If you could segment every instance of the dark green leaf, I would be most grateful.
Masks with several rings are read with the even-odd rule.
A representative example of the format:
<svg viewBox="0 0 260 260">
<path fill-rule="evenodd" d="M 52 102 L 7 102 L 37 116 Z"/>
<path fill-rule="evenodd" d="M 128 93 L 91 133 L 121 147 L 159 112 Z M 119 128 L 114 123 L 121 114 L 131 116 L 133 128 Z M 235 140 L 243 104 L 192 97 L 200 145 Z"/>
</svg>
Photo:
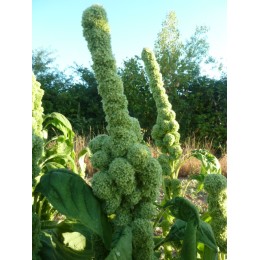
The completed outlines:
<svg viewBox="0 0 260 260">
<path fill-rule="evenodd" d="M 203 221 L 200 221 L 200 225 L 197 230 L 197 240 L 202 243 L 209 247 L 211 249 L 215 252 L 217 252 L 218 249 L 217 246 L 215 239 L 214 234 L 210 225 L 210 224 L 207 223 Z"/>
<path fill-rule="evenodd" d="M 218 253 L 214 250 L 210 248 L 205 245 L 204 249 L 203 260 L 218 260 Z"/>
<path fill-rule="evenodd" d="M 176 197 L 173 199 L 168 201 L 164 206 L 164 208 L 169 208 L 173 216 L 174 216 L 177 218 L 187 222 L 194 221 L 192 222 L 196 225 L 199 225 L 200 221 L 199 214 L 198 210 L 194 204 L 193 204 L 188 200 L 182 197 Z"/>
<path fill-rule="evenodd" d="M 88 186 L 84 180 L 80 176 L 65 169 L 60 169 L 58 170 L 53 170 L 47 173 L 42 176 L 39 183 L 36 188 L 37 191 L 42 193 L 54 207 L 56 209 L 62 214 L 72 219 L 76 219 L 102 238 L 105 245 L 109 250 L 111 242 L 111 226 L 107 219 L 106 215 L 102 211 L 100 202 L 94 195 L 90 186 Z"/>
<path fill-rule="evenodd" d="M 128 260 L 132 260 L 132 231 L 130 227 L 125 227 L 123 231 L 121 232 L 116 244 L 110 252 L 108 256 L 107 255 L 106 260 L 116 260 L 121 259 Z"/>
</svg>

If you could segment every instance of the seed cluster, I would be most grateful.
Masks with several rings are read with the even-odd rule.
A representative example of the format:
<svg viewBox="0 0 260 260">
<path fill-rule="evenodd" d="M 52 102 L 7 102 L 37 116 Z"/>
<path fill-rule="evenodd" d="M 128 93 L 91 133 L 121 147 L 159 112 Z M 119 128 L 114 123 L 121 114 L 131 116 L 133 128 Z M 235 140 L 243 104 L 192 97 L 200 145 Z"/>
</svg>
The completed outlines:
<svg viewBox="0 0 260 260">
<path fill-rule="evenodd" d="M 88 43 L 88 47 L 91 53 L 93 62 L 93 67 L 98 84 L 98 91 L 102 98 L 103 108 L 106 115 L 107 127 L 108 135 L 100 135 L 90 141 L 89 146 L 92 153 L 91 162 L 98 172 L 94 174 L 92 181 L 92 186 L 94 194 L 103 201 L 104 209 L 107 214 L 115 214 L 114 223 L 115 227 L 131 225 L 133 233 L 133 259 L 152 259 L 153 253 L 152 225 L 150 220 L 155 215 L 155 208 L 153 203 L 159 195 L 159 189 L 161 184 L 162 170 L 159 162 L 152 155 L 149 149 L 146 145 L 141 144 L 143 139 L 140 126 L 138 120 L 129 116 L 127 105 L 128 103 L 123 91 L 123 84 L 121 79 L 117 74 L 115 60 L 112 54 L 108 22 L 105 10 L 100 5 L 94 5 L 84 11 L 82 19 L 83 34 Z"/>
</svg>

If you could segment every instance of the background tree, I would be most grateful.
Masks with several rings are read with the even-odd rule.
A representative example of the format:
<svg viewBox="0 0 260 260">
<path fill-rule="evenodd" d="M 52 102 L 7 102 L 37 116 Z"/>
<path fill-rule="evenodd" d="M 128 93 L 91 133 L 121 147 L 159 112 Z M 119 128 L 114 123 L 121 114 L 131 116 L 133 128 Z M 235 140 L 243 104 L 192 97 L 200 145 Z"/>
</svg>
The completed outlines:
<svg viewBox="0 0 260 260">
<path fill-rule="evenodd" d="M 96 133 L 104 130 L 104 121 L 105 123 L 104 113 L 102 109 L 101 99 L 97 91 L 97 83 L 93 72 L 87 68 L 76 64 L 71 68 L 73 73 L 69 76 L 64 72 L 59 70 L 55 65 L 55 60 L 53 52 L 45 49 L 33 50 L 32 63 L 32 68 L 45 93 L 42 100 L 45 113 L 46 114 L 53 112 L 59 112 L 68 118 L 72 124 L 75 132 L 82 134 L 88 134 L 90 130 Z"/>
<path fill-rule="evenodd" d="M 73 101 L 74 105 L 71 105 L 71 110 L 74 114 L 70 113 L 69 119 L 74 123 L 75 130 L 76 128 L 78 132 L 88 134 L 88 129 L 95 133 L 104 133 L 105 129 L 105 115 L 103 111 L 102 106 L 101 98 L 97 91 L 98 84 L 95 77 L 94 73 L 90 69 L 86 68 L 81 65 L 75 64 L 74 69 L 75 77 L 79 79 L 75 82 L 71 88 L 66 91 L 68 99 L 73 97 Z"/>
<path fill-rule="evenodd" d="M 70 87 L 72 83 L 72 79 L 68 77 L 65 73 L 59 70 L 55 64 L 54 51 L 49 50 L 45 49 L 37 49 L 33 50 L 32 61 L 32 68 L 33 72 L 45 93 L 42 100 L 45 113 L 46 114 L 56 111 L 61 113 L 59 105 L 60 94 Z"/>
</svg>

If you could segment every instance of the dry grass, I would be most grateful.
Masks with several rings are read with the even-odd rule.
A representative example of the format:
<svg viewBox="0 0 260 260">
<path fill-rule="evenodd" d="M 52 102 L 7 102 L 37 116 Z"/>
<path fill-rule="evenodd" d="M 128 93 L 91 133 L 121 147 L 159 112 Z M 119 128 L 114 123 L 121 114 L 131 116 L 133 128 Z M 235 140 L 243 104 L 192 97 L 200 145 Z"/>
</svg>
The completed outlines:
<svg viewBox="0 0 260 260">
<path fill-rule="evenodd" d="M 179 171 L 179 177 L 185 177 L 191 174 L 198 174 L 200 173 L 201 163 L 197 158 L 191 157 L 185 161 L 181 167 Z"/>
</svg>

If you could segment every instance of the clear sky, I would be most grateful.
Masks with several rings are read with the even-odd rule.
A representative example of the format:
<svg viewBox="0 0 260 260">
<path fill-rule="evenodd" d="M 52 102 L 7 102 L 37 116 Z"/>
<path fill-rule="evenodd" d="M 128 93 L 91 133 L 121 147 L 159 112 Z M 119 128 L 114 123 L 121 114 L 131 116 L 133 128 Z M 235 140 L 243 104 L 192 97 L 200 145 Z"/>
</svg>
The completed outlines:
<svg viewBox="0 0 260 260">
<path fill-rule="evenodd" d="M 32 0 L 32 48 L 49 48 L 56 51 L 57 60 L 60 70 L 71 65 L 75 62 L 89 67 L 91 63 L 91 58 L 87 47 L 87 43 L 82 34 L 81 19 L 83 11 L 93 4 L 102 4 L 106 10 L 111 30 L 112 49 L 119 67 L 123 60 L 140 54 L 144 46 L 145 47 L 153 48 L 158 33 L 161 29 L 167 13 L 172 10 L 176 12 L 179 25 L 179 29 L 183 40 L 188 39 L 194 32 L 197 25 L 204 25 L 208 26 L 210 30 L 207 35 L 210 46 L 210 54 L 219 60 L 222 58 L 225 65 L 226 55 L 226 14 L 227 4 L 226 0 L 137 0 L 99 0 L 95 1 L 77 0 Z"/>
</svg>

